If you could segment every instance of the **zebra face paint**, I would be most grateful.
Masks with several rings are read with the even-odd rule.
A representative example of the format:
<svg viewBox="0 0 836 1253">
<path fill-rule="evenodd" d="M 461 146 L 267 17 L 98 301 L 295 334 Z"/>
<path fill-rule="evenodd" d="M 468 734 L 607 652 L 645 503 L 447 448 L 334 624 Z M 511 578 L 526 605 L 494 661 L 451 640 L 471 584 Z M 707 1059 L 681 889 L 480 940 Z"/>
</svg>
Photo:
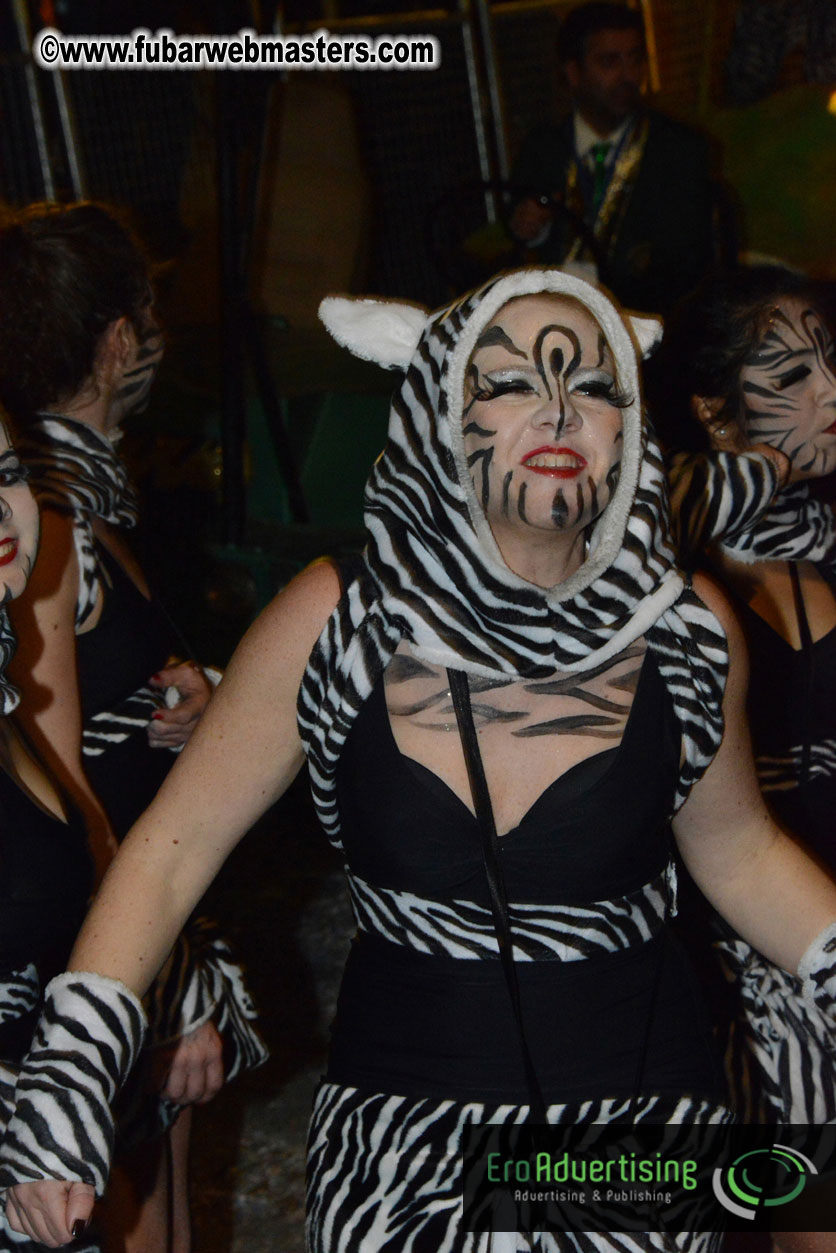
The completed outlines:
<svg viewBox="0 0 836 1253">
<path fill-rule="evenodd" d="M 576 537 L 605 510 L 618 480 L 622 439 L 621 408 L 630 401 L 619 393 L 611 352 L 595 319 L 574 300 L 550 295 L 533 295 L 512 300 L 499 311 L 480 336 L 470 360 L 466 376 L 463 417 L 463 445 L 474 489 L 501 549 L 505 537 L 529 528 Z"/>
<path fill-rule="evenodd" d="M 781 449 L 792 462 L 794 480 L 821 477 L 836 469 L 836 371 L 833 340 L 817 312 L 801 301 L 786 299 L 775 309 L 760 344 L 744 365 L 740 377 L 742 416 L 748 438 L 752 443 L 763 442 Z"/>
<path fill-rule="evenodd" d="M 111 412 L 113 420 L 112 426 L 119 426 L 127 416 L 143 412 L 147 407 L 151 388 L 164 351 L 164 338 L 150 303 L 143 311 L 136 326 L 131 328 L 133 335 L 132 349 L 121 378 L 117 385 Z"/>
<path fill-rule="evenodd" d="M 0 605 L 20 595 L 27 583 L 37 552 L 39 532 L 39 516 L 37 506 L 28 485 L 26 473 L 11 445 L 7 432 L 0 422 Z"/>
</svg>

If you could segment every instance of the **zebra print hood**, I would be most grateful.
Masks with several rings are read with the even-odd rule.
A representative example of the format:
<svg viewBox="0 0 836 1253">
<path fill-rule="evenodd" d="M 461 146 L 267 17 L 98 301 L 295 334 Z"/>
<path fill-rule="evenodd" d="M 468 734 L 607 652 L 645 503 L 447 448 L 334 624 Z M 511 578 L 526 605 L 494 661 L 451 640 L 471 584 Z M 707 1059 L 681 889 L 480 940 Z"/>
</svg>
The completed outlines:
<svg viewBox="0 0 836 1253">
<path fill-rule="evenodd" d="M 641 636 L 680 595 L 683 585 L 670 545 L 665 483 L 655 445 L 648 447 L 642 424 L 638 362 L 639 348 L 654 342 L 661 330 L 653 319 L 626 320 L 603 292 L 578 277 L 557 270 L 531 269 L 508 274 L 430 317 L 411 306 L 328 298 L 319 311 L 328 329 L 350 350 L 385 364 L 403 365 L 407 373 L 392 405 L 387 446 L 373 469 L 366 491 L 367 563 L 388 615 L 402 621 L 413 652 L 424 660 L 481 675 L 541 675 L 554 669 L 583 670 L 601 663 Z M 623 447 L 620 476 L 613 498 L 591 531 L 586 562 L 569 579 L 545 590 L 516 575 L 505 563 L 474 490 L 463 447 L 462 414 L 466 367 L 479 335 L 501 307 L 516 296 L 551 292 L 578 300 L 602 327 L 618 367 L 618 386 L 633 399 L 623 411 Z M 397 328 L 400 338 L 385 340 L 386 328 Z"/>
<path fill-rule="evenodd" d="M 671 549 L 664 468 L 656 443 L 642 423 L 638 356 L 659 334 L 655 320 L 626 318 L 601 290 L 574 275 L 553 269 L 527 269 L 506 274 L 437 313 L 390 302 L 327 298 L 319 314 L 333 336 L 357 355 L 406 372 L 392 402 L 387 445 L 369 477 L 364 504 L 369 537 L 362 574 L 350 585 L 312 653 L 300 691 L 298 713 L 320 819 L 333 839 L 339 830 L 334 781 L 337 759 L 354 717 L 403 638 L 417 658 L 485 676 L 544 677 L 557 670 L 582 671 L 604 662 L 643 635 L 653 647 L 682 726 L 685 757 L 678 804 L 709 763 L 722 737 L 722 698 L 728 661 L 725 638 L 717 621 L 683 581 Z M 623 411 L 623 450 L 619 483 L 590 537 L 587 558 L 575 575 L 545 590 L 514 574 L 504 562 L 473 488 L 463 449 L 462 412 L 465 370 L 479 334 L 503 305 L 517 296 L 547 292 L 573 297 L 599 322 L 617 363 L 619 387 L 634 399 Z"/>
</svg>

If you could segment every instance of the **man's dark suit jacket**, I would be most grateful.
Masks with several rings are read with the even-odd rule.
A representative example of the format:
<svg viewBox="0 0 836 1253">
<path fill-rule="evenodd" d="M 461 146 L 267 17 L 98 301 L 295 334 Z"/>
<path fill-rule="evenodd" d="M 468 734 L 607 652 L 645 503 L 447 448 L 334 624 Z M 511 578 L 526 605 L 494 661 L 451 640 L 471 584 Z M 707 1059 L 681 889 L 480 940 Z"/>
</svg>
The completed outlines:
<svg viewBox="0 0 836 1253">
<path fill-rule="evenodd" d="M 650 124 L 645 150 L 624 217 L 608 257 L 600 268 L 600 279 L 628 309 L 664 313 L 704 275 L 713 258 L 713 195 L 709 172 L 708 145 L 703 136 L 658 112 L 647 110 Z M 571 114 L 562 124 L 536 127 L 524 140 L 510 178 L 518 196 L 531 193 L 564 195 L 567 171 L 574 152 L 573 118 Z M 548 239 L 536 251 L 542 263 L 558 264 L 564 260 L 577 232 L 558 211 Z"/>
</svg>

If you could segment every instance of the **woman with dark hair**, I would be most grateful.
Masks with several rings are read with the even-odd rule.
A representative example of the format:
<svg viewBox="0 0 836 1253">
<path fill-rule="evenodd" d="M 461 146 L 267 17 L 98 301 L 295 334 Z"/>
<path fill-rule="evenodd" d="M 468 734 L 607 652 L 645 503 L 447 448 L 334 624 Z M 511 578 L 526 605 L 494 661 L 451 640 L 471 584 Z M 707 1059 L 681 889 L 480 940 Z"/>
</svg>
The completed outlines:
<svg viewBox="0 0 836 1253">
<path fill-rule="evenodd" d="M 90 204 L 70 207 L 36 206 L 4 225 L 0 233 L 0 286 L 5 312 L 0 343 L 0 400 L 11 417 L 43 516 L 41 558 L 25 599 L 16 609 L 19 623 L 34 629 L 16 658 L 17 679 L 30 693 L 24 709 L 31 735 L 64 781 L 74 788 L 90 829 L 95 854 L 107 866 L 111 832 L 122 836 L 162 781 L 170 765 L 168 754 L 150 751 L 154 743 L 182 744 L 205 706 L 212 688 L 197 667 L 182 665 L 169 677 L 187 698 L 174 709 L 160 708 L 164 684 L 148 681 L 183 644 L 150 596 L 146 580 L 123 537 L 137 523 L 137 498 L 116 448 L 124 419 L 144 409 L 164 346 L 154 314 L 148 266 L 133 238 L 105 208 Z M 134 622 L 133 638 L 121 636 L 121 629 Z M 128 698 L 134 703 L 128 710 L 114 708 Z"/>
<path fill-rule="evenodd" d="M 42 514 L 42 547 L 29 587 L 15 609 L 15 626 L 23 642 L 12 666 L 24 698 L 19 714 L 21 725 L 86 818 L 99 875 L 105 870 L 117 843 L 154 796 L 182 745 L 205 709 L 212 687 L 155 598 L 124 534 L 137 523 L 137 497 L 115 447 L 124 421 L 144 408 L 163 348 L 146 261 L 135 241 L 109 210 L 92 203 L 68 207 L 36 205 L 6 222 L 0 230 L 0 400 L 11 416 Z M 187 1251 L 190 1242 L 186 1185 L 189 1115 L 179 1107 L 209 1099 L 223 1083 L 221 1030 L 229 1040 L 228 1069 L 232 1073 L 264 1056 L 248 1020 L 254 1013 L 228 949 L 208 928 L 194 923 L 180 940 L 148 1002 L 154 1044 L 127 1095 L 119 1121 L 122 1170 L 115 1172 L 103 1217 L 113 1249 Z M 154 1084 L 161 1096 L 150 1101 L 141 1088 Z M 168 1203 L 169 1173 L 175 1183 Z"/>
<path fill-rule="evenodd" d="M 706 564 L 730 592 L 746 634 L 751 666 L 748 707 L 760 787 L 779 819 L 832 869 L 836 867 L 836 543 L 833 509 L 811 492 L 811 485 L 836 470 L 836 365 L 833 342 L 805 278 L 780 267 L 766 266 L 742 269 L 699 287 L 670 325 L 653 370 L 660 433 L 671 450 L 671 496 L 682 552 L 691 565 Z M 744 1112 L 750 1100 L 766 1101 L 771 1115 L 791 1124 L 836 1119 L 836 1098 L 829 1059 L 795 1013 L 794 999 L 782 973 L 740 941 L 729 937 L 720 945 L 737 976 L 743 1011 L 733 1033 L 732 1074 Z M 751 1057 L 761 1064 L 749 1074 Z"/>
<path fill-rule="evenodd" d="M 654 406 L 660 434 L 672 452 L 671 500 L 688 563 L 706 560 L 732 593 L 747 635 L 751 659 L 750 713 L 761 785 L 780 817 L 830 865 L 836 867 L 836 832 L 832 817 L 836 803 L 836 721 L 831 709 L 836 690 L 836 531 L 831 507 L 811 493 L 810 485 L 836 470 L 836 360 L 832 338 L 805 279 L 777 266 L 741 270 L 698 289 L 669 328 L 655 366 L 667 385 Z"/>
<path fill-rule="evenodd" d="M 344 856 L 359 928 L 342 984 L 326 1077 L 317 1092 L 309 1142 L 308 1248 L 316 1253 L 402 1253 L 406 1250 L 601 1250 L 715 1253 L 722 1232 L 674 1228 L 650 1211 L 647 1231 L 587 1232 L 581 1224 L 559 1235 L 468 1229 L 463 1214 L 462 1137 L 469 1127 L 525 1122 L 723 1124 L 705 1021 L 688 962 L 666 925 L 675 900 L 668 818 L 685 859 L 704 891 L 741 932 L 800 979 L 812 1013 L 831 1023 L 836 982 L 836 886 L 770 820 L 756 785 L 742 715 L 745 660 L 724 600 L 706 580 L 683 581 L 668 540 L 664 466 L 642 418 L 636 344 L 649 345 L 658 326 L 624 316 L 599 289 L 559 270 L 508 273 L 436 314 L 390 302 L 326 299 L 320 313 L 334 336 L 358 355 L 406 371 L 392 403 L 388 443 L 366 487 L 368 548 L 353 564 L 316 563 L 290 583 L 248 631 L 182 757 L 116 857 L 65 974 L 52 982 L 48 1012 L 27 1063 L 0 1174 L 19 1219 L 57 1246 L 86 1215 L 107 1174 L 107 1105 L 119 1078 L 104 1057 L 128 1067 L 142 1033 L 140 994 L 196 900 L 253 820 L 283 793 L 307 756 L 315 804 L 327 835 Z M 90 1013 L 83 1083 L 68 1023 L 83 997 Z M 41 1131 L 70 1087 L 77 1117 L 48 1142 Z"/>
</svg>

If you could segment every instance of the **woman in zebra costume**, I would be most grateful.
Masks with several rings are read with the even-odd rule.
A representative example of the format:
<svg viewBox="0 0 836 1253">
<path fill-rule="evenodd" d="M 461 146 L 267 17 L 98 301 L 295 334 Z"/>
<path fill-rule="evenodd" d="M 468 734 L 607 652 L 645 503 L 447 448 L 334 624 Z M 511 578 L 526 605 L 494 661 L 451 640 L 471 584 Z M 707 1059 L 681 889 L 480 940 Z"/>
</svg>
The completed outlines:
<svg viewBox="0 0 836 1253">
<path fill-rule="evenodd" d="M 11 1116 L 18 1068 L 31 1042 L 45 984 L 64 965 L 81 922 L 92 885 L 93 869 L 81 815 L 72 807 L 42 769 L 9 717 L 19 703 L 19 693 L 4 675 L 15 645 L 5 604 L 22 593 L 34 562 L 38 537 L 38 514 L 21 462 L 10 445 L 5 427 L 0 423 L 0 598 L 4 602 L 0 614 L 0 723 L 0 1142 Z M 0 1212 L 0 1249 L 21 1252 L 35 1248 L 26 1235 L 12 1233 Z M 88 1240 L 84 1243 L 89 1253 L 99 1246 Z"/>
<path fill-rule="evenodd" d="M 202 669 L 184 657 L 182 641 L 151 590 L 123 535 L 137 523 L 137 497 L 115 447 L 124 421 L 144 408 L 162 351 L 162 336 L 154 315 L 147 262 L 129 233 L 100 205 L 36 206 L 15 216 L 0 229 L 0 293 L 5 314 L 0 335 L 0 396 L 17 427 L 19 449 L 42 511 L 42 539 L 38 563 L 24 597 L 15 605 L 15 626 L 22 642 L 12 668 L 25 698 L 17 717 L 85 817 L 100 878 L 122 837 L 155 794 L 207 703 L 211 687 Z M 123 1098 L 119 1116 L 120 1154 L 102 1220 L 115 1246 L 140 1253 L 165 1247 L 171 1212 L 174 1253 L 187 1253 L 190 1242 L 186 1174 L 190 1113 L 181 1107 L 212 1097 L 223 1081 L 222 1044 L 228 1076 L 264 1058 L 263 1046 L 252 1027 L 253 1008 L 229 948 L 206 921 L 197 921 L 180 937 L 162 978 L 156 981 L 147 1001 L 153 1043 Z M 172 1207 L 167 1200 L 169 1155 L 174 1183 Z"/>
<path fill-rule="evenodd" d="M 720 1124 L 726 1119 L 693 978 L 665 923 L 675 897 L 666 828 L 672 812 L 679 848 L 707 894 L 741 931 L 803 981 L 811 1013 L 832 1014 L 836 889 L 766 814 L 747 752 L 739 642 L 721 598 L 701 581 L 690 587 L 677 572 L 667 534 L 665 481 L 660 455 L 642 420 L 636 343 L 651 342 L 657 325 L 625 318 L 599 289 L 560 270 L 511 272 L 436 314 L 408 305 L 329 298 L 320 313 L 333 335 L 357 354 L 406 372 L 392 404 L 389 439 L 366 488 L 368 547 L 354 566 L 315 563 L 277 597 L 244 638 L 208 711 L 159 795 L 119 852 L 65 975 L 54 982 L 52 1012 L 28 1061 L 0 1175 L 19 1212 L 60 1243 L 107 1174 L 108 1100 L 119 1078 L 111 1066 L 99 1089 L 90 1082 L 97 1054 L 123 1047 L 121 1074 L 136 1047 L 139 994 L 195 901 L 252 821 L 285 790 L 307 756 L 315 802 L 327 835 L 344 856 L 359 928 L 342 986 L 328 1070 L 317 1094 L 310 1135 L 308 1248 L 314 1253 L 440 1253 L 444 1250 L 716 1250 L 720 1233 L 661 1230 L 588 1234 L 469 1233 L 464 1229 L 460 1142 L 469 1125 L 520 1123 L 542 1099 L 552 1123 L 631 1121 Z M 82 1149 L 80 1125 L 48 1144 L 38 1132 L 62 1095 L 55 1064 L 59 1054 L 91 1147 Z M 67 1026 L 82 998 L 103 1017 L 83 1071 Z M 473 806 L 485 813 L 484 768 L 499 870 L 482 851 Z M 507 895 L 507 909 L 493 908 L 487 879 Z M 504 911 L 511 944 L 499 944 Z M 508 994 L 516 981 L 519 1021 Z"/>
<path fill-rule="evenodd" d="M 672 506 L 683 559 L 690 565 L 707 564 L 729 590 L 745 632 L 751 664 L 748 710 L 760 787 L 779 819 L 832 869 L 836 868 L 836 712 L 836 532 L 832 508 L 811 494 L 810 484 L 836 470 L 836 370 L 833 341 L 804 278 L 779 267 L 753 267 L 707 283 L 685 304 L 669 329 L 654 368 L 659 377 L 658 411 L 669 446 Z M 836 1094 L 829 1057 L 782 973 L 738 938 L 725 938 L 720 947 L 736 976 L 742 1012 L 734 1027 L 729 1063 L 738 1106 L 750 1118 L 765 1101 L 763 1112 L 786 1123 L 836 1122 Z"/>
</svg>

